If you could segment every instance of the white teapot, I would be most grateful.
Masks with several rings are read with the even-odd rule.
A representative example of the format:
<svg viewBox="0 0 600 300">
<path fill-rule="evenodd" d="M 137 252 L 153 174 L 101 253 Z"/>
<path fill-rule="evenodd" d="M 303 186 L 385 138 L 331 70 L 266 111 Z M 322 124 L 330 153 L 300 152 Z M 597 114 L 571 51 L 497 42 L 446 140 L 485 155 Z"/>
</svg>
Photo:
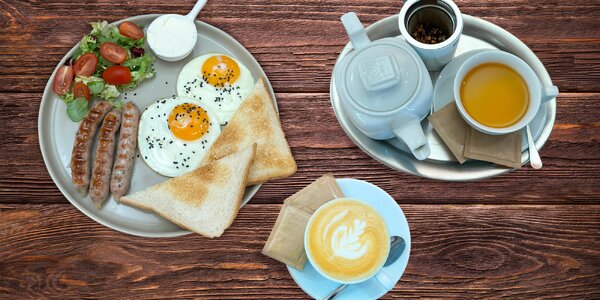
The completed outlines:
<svg viewBox="0 0 600 300">
<path fill-rule="evenodd" d="M 352 122 L 363 133 L 373 139 L 381 140 L 397 138 L 406 144 L 414 156 L 420 160 L 426 159 L 430 153 L 429 145 L 420 123 L 429 114 L 432 98 L 432 83 L 425 65 L 413 48 L 400 37 L 391 37 L 370 41 L 362 24 L 355 13 L 351 12 L 342 16 L 342 22 L 353 46 L 354 50 L 335 65 L 333 75 L 342 106 Z"/>
</svg>

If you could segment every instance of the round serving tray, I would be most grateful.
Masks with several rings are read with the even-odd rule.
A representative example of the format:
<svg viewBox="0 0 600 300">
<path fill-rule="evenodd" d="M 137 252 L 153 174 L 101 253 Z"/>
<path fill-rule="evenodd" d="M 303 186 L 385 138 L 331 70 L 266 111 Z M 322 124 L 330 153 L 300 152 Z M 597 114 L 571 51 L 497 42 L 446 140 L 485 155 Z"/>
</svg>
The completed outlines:
<svg viewBox="0 0 600 300">
<path fill-rule="evenodd" d="M 426 118 L 422 123 L 425 132 L 431 147 L 431 154 L 427 160 L 419 161 L 410 154 L 403 150 L 404 146 L 395 142 L 395 140 L 382 141 L 369 138 L 353 125 L 343 109 L 332 78 L 330 86 L 330 95 L 333 109 L 341 126 L 352 141 L 371 157 L 396 170 L 428 178 L 449 181 L 472 181 L 492 177 L 514 170 L 487 162 L 470 160 L 461 165 L 452 156 L 450 152 L 429 124 Z M 464 28 L 455 57 L 472 50 L 485 49 L 500 49 L 515 54 L 528 63 L 536 73 L 544 86 L 551 86 L 552 82 L 548 73 L 539 59 L 525 44 L 512 34 L 498 26 L 479 18 L 463 14 Z M 555 120 L 556 108 L 556 98 L 543 104 L 535 119 L 540 122 L 538 130 L 534 134 L 536 149 L 541 149 L 549 137 Z M 398 27 L 398 16 L 394 15 L 383 19 L 367 27 L 367 32 L 371 41 L 387 37 L 401 36 Z M 347 55 L 352 49 L 351 44 L 347 44 L 337 59 L 336 63 Z M 528 163 L 529 158 L 528 151 L 524 150 L 522 154 L 522 164 Z M 434 85 L 440 72 L 430 72 Z"/>
<path fill-rule="evenodd" d="M 96 208 L 89 197 L 80 195 L 71 184 L 70 163 L 72 147 L 79 124 L 71 121 L 66 114 L 66 104 L 53 92 L 51 87 L 55 72 L 73 53 L 78 46 L 78 43 L 63 57 L 46 85 L 39 110 L 38 131 L 41 151 L 50 176 L 63 194 L 75 207 L 92 219 L 110 228 L 133 235 L 147 237 L 171 237 L 184 235 L 190 232 L 153 213 L 118 203 L 112 196 L 106 201 L 101 209 Z M 251 53 L 232 37 L 223 31 L 206 23 L 196 20 L 195 22 L 198 32 L 198 39 L 194 50 L 186 59 L 176 62 L 167 62 L 157 59 L 154 63 L 156 75 L 152 78 L 142 82 L 139 87 L 120 96 L 124 101 L 134 101 L 142 111 L 153 102 L 159 99 L 171 97 L 176 94 L 176 84 L 179 71 L 185 64 L 198 55 L 212 52 L 223 53 L 234 57 L 248 68 L 255 79 L 264 78 L 272 96 L 275 100 L 272 88 L 263 70 Z M 164 181 L 169 178 L 160 175 L 151 170 L 140 157 L 136 157 L 134 164 L 130 193 L 142 190 L 151 185 Z M 160 14 L 134 16 L 114 23 L 130 21 L 146 27 Z M 243 204 L 247 203 L 260 188 L 260 184 L 247 187 L 243 199 Z M 79 26 L 88 26 L 82 22 Z M 278 104 L 274 101 L 276 109 Z"/>
</svg>

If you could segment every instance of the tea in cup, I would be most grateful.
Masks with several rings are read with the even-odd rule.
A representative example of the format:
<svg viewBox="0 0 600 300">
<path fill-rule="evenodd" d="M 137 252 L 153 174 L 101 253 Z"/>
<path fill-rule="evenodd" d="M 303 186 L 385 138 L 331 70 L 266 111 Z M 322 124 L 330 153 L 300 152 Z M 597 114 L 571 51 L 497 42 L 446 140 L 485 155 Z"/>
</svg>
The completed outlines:
<svg viewBox="0 0 600 300">
<path fill-rule="evenodd" d="M 542 102 L 548 101 L 555 98 L 558 94 L 557 86 L 542 87 L 541 83 L 534 71 L 523 60 L 512 54 L 498 50 L 488 50 L 474 55 L 465 61 L 458 71 L 454 83 L 454 93 L 456 105 L 463 119 L 473 127 L 483 133 L 495 135 L 507 134 L 521 129 L 529 123 L 536 115 Z"/>
<path fill-rule="evenodd" d="M 310 217 L 305 233 L 305 249 L 309 260 L 316 270 L 323 276 L 338 283 L 351 284 L 362 282 L 374 276 L 384 286 L 389 288 L 390 281 L 383 272 L 379 272 L 388 257 L 390 249 L 390 239 L 385 220 L 373 207 L 361 201 L 347 198 L 338 198 L 323 205 Z"/>
</svg>

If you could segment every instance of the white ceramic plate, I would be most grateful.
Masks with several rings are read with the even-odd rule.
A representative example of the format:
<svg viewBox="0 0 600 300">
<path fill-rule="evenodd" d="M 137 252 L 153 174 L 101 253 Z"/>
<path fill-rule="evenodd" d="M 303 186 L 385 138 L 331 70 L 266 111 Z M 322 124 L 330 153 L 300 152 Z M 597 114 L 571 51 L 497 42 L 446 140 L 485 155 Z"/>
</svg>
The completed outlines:
<svg viewBox="0 0 600 300">
<path fill-rule="evenodd" d="M 51 86 L 56 70 L 70 57 L 78 45 L 74 46 L 62 59 L 50 78 L 45 88 L 39 111 L 38 130 L 41 150 L 48 172 L 59 189 L 72 204 L 92 219 L 110 228 L 133 235 L 148 237 L 170 237 L 184 235 L 190 232 L 154 214 L 122 204 L 118 204 L 111 196 L 100 209 L 96 209 L 89 196 L 81 196 L 72 186 L 69 166 L 73 142 L 79 123 L 71 122 L 66 113 L 66 105 L 52 90 Z M 190 57 L 178 62 L 167 62 L 157 59 L 154 65 L 157 72 L 154 78 L 143 81 L 139 87 L 120 96 L 124 101 L 134 101 L 142 111 L 155 100 L 176 95 L 176 83 L 179 71 L 188 61 L 199 55 L 212 52 L 224 53 L 235 58 L 248 68 L 256 81 L 261 77 L 265 79 L 272 96 L 275 100 L 272 88 L 264 72 L 254 57 L 238 42 L 228 34 L 215 27 L 197 20 L 198 38 L 196 46 Z M 136 157 L 131 185 L 129 192 L 135 192 L 168 179 L 151 170 L 141 158 Z M 138 16 L 115 22 L 130 21 L 146 27 L 160 14 Z M 243 200 L 244 205 L 258 191 L 260 185 L 247 187 Z M 89 27 L 89 24 L 81 23 L 75 26 Z"/>
<path fill-rule="evenodd" d="M 383 268 L 381 272 L 386 272 L 386 275 L 395 282 L 399 281 L 408 263 L 411 247 L 411 239 L 409 225 L 401 209 L 394 199 L 382 189 L 368 182 L 355 179 L 336 179 L 345 196 L 362 201 L 371 205 L 383 216 L 391 236 L 400 236 L 406 241 L 406 247 L 403 253 L 395 262 L 388 266 Z M 288 270 L 295 281 L 308 295 L 316 299 L 322 299 L 335 289 L 339 284 L 325 278 L 316 271 L 308 260 L 303 271 L 299 271 L 291 267 L 287 266 Z M 386 294 L 388 291 L 373 278 L 361 283 L 351 285 L 335 297 L 336 300 L 346 300 L 359 299 L 363 300 L 376 299 Z"/>
</svg>

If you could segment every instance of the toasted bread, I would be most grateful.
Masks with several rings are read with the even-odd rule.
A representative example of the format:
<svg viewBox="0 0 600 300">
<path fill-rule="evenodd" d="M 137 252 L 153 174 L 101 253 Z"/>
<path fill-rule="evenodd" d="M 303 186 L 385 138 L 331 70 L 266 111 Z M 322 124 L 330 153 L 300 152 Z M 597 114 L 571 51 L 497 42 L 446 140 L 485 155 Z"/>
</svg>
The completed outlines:
<svg viewBox="0 0 600 300">
<path fill-rule="evenodd" d="M 150 210 L 177 224 L 182 227 L 208 237 L 219 237 L 233 222 L 239 210 L 244 193 L 249 170 L 256 153 L 256 144 L 252 144 L 245 149 L 230 155 L 203 165 L 193 171 L 158 184 L 136 193 L 121 197 L 121 202 L 144 209 Z"/>
<path fill-rule="evenodd" d="M 214 143 L 205 157 L 204 162 L 215 160 L 249 146 L 253 143 L 257 143 L 257 153 L 248 176 L 248 185 L 258 184 L 266 181 L 290 176 L 296 172 L 297 166 L 283 132 L 278 115 L 274 107 L 271 96 L 265 85 L 264 79 L 259 79 L 250 95 L 244 100 L 228 124 Z"/>
</svg>

